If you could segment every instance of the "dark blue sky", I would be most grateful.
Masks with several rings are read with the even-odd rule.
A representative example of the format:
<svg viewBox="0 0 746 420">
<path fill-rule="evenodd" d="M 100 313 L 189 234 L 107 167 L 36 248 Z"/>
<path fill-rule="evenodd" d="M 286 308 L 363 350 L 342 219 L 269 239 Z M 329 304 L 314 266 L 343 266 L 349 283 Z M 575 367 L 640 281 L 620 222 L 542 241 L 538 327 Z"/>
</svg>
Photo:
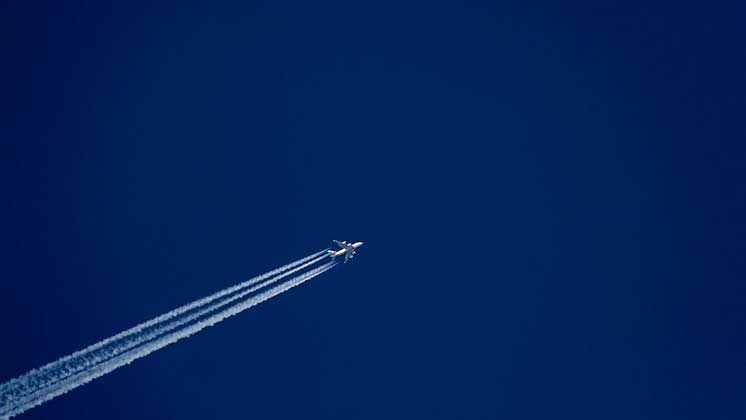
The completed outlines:
<svg viewBox="0 0 746 420">
<path fill-rule="evenodd" d="M 327 246 L 331 239 L 365 240 L 357 259 L 291 292 L 25 414 L 24 419 L 240 418 L 279 419 L 467 418 L 472 419 L 741 419 L 745 417 L 746 227 L 746 58 L 743 2 L 640 5 L 619 1 L 582 4 L 498 3 L 212 2 L 157 6 L 67 2 L 1 7 L 2 81 L 0 140 L 0 176 L 5 205 L 0 207 L 0 331 L 0 382 L 184 303 Z"/>
</svg>

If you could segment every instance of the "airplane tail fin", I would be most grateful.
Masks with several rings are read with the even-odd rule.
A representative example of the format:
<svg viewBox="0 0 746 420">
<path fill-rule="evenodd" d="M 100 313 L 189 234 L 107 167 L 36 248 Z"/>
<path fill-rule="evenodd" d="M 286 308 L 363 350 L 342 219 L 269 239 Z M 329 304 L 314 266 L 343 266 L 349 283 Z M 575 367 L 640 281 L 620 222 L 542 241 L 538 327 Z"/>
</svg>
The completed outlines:
<svg viewBox="0 0 746 420">
<path fill-rule="evenodd" d="M 336 257 L 335 252 L 336 251 L 331 250 L 327 250 L 327 254 L 329 257 L 330 255 L 333 260 Z"/>
</svg>

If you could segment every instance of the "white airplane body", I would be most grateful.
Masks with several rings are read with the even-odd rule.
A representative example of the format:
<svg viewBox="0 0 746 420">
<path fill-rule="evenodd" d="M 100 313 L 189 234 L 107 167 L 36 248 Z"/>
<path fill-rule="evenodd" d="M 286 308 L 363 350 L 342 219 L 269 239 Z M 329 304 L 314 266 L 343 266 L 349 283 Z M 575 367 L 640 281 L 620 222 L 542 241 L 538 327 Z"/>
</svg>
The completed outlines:
<svg viewBox="0 0 746 420">
<path fill-rule="evenodd" d="M 356 252 L 357 248 L 363 245 L 363 242 L 359 242 L 351 243 L 344 241 L 338 241 L 334 240 L 333 242 L 338 245 L 342 249 L 334 250 L 328 250 L 328 255 L 333 258 L 344 255 L 345 257 L 344 262 L 346 263 L 349 259 L 353 258 Z"/>
</svg>

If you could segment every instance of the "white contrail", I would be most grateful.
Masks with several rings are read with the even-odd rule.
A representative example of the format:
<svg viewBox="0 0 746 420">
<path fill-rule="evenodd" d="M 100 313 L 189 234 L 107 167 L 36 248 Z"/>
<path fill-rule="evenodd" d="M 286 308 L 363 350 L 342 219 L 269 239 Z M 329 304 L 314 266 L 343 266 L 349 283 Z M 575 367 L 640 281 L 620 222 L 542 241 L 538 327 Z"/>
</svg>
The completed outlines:
<svg viewBox="0 0 746 420">
<path fill-rule="evenodd" d="M 10 399 L 15 400 L 34 393 L 40 392 L 45 388 L 56 384 L 77 373 L 88 369 L 109 359 L 201 317 L 257 291 L 310 266 L 326 258 L 326 255 L 321 255 L 298 266 L 285 271 L 263 282 L 252 281 L 253 286 L 211 305 L 203 305 L 203 309 L 196 310 L 188 315 L 171 317 L 171 319 L 160 323 L 156 328 L 141 330 L 139 334 L 132 334 L 117 340 L 106 340 L 108 345 L 98 347 L 94 350 L 80 355 L 63 366 L 44 370 L 37 373 L 36 377 L 32 376 L 29 380 L 16 382 L 13 386 L 6 387 L 0 394 L 0 402 Z M 267 276 L 258 276 L 259 280 Z"/>
<path fill-rule="evenodd" d="M 206 314 L 297 271 L 326 258 L 326 249 L 241 283 L 222 290 L 204 298 L 194 301 L 90 346 L 42 367 L 38 368 L 0 385 L 0 412 L 7 402 L 40 390 L 76 373 L 93 366 L 126 350 Z M 206 310 L 199 311 L 198 315 L 191 314 L 187 317 L 179 316 L 203 306 L 250 286 L 251 292 L 244 292 L 211 306 Z M 261 285 L 256 285 L 267 278 L 271 279 Z M 151 326 L 156 328 L 148 330 Z"/>
<path fill-rule="evenodd" d="M 280 294 L 313 278 L 332 268 L 337 262 L 332 261 L 300 275 L 292 279 L 225 309 L 205 319 L 146 343 L 87 370 L 67 378 L 60 383 L 32 395 L 28 395 L 17 401 L 10 401 L 4 407 L 0 407 L 0 419 L 5 420 L 87 383 L 135 360 L 143 357 L 168 345 L 190 336 L 202 330 Z"/>
<path fill-rule="evenodd" d="M 10 387 L 45 386 L 34 381 L 44 381 L 44 373 L 63 369 L 74 372 L 80 370 L 75 368 L 77 364 L 85 360 L 85 357 L 93 352 L 106 346 L 113 342 L 139 333 L 145 329 L 172 319 L 180 315 L 235 292 L 243 288 L 248 287 L 284 271 L 305 263 L 326 253 L 326 249 L 291 263 L 215 293 L 182 306 L 106 339 L 78 351 L 39 368 L 34 369 L 12 380 L 0 385 L 0 403 L 4 402 L 1 397 L 6 394 Z"/>
</svg>

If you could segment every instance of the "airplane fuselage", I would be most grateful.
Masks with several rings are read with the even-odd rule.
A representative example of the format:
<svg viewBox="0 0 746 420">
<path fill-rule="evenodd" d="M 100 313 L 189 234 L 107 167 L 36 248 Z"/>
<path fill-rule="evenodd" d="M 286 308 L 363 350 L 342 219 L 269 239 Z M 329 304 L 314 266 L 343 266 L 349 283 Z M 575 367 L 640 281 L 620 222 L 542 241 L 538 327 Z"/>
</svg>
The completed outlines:
<svg viewBox="0 0 746 420">
<path fill-rule="evenodd" d="M 352 244 L 351 243 L 350 247 L 344 248 L 331 252 L 330 255 L 334 257 L 341 256 L 349 252 L 350 250 L 353 254 L 354 253 L 356 249 L 363 245 L 363 242 L 356 242 Z"/>
</svg>

